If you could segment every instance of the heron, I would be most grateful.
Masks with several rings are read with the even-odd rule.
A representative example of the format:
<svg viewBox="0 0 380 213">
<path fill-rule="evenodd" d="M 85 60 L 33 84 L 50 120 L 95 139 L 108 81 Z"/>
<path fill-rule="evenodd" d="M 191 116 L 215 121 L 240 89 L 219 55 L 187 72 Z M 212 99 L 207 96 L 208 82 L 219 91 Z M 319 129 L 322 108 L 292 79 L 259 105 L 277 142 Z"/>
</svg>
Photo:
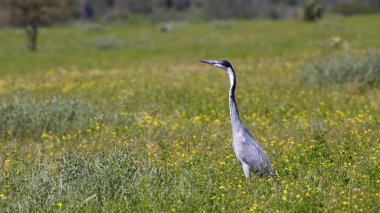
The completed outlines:
<svg viewBox="0 0 380 213">
<path fill-rule="evenodd" d="M 251 172 L 252 171 L 256 172 L 259 176 L 265 176 L 270 174 L 274 175 L 274 171 L 268 158 L 265 154 L 263 150 L 253 137 L 246 127 L 245 127 L 240 118 L 237 105 L 235 99 L 236 77 L 235 72 L 230 62 L 226 60 L 199 60 L 201 62 L 212 65 L 212 66 L 224 69 L 227 73 L 229 77 L 230 82 L 229 97 L 229 102 L 230 118 L 232 129 L 232 145 L 238 161 L 242 166 L 245 177 L 249 180 Z"/>
</svg>

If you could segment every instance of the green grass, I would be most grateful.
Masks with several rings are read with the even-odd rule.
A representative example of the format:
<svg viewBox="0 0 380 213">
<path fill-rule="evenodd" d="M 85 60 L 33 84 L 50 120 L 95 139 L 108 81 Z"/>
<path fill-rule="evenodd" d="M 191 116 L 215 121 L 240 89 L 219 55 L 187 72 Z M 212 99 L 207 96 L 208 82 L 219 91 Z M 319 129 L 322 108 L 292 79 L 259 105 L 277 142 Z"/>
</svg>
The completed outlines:
<svg viewBox="0 0 380 213">
<path fill-rule="evenodd" d="M 295 21 L 239 21 L 173 24 L 170 33 L 160 33 L 160 26 L 144 23 L 82 23 L 41 30 L 39 53 L 30 53 L 25 50 L 23 32 L 16 29 L 1 29 L 0 34 L 0 121 L 0 211 L 78 211 L 203 212 L 254 212 L 314 212 L 318 211 L 337 212 L 377 212 L 379 208 L 380 188 L 379 149 L 380 139 L 380 95 L 379 84 L 375 83 L 369 87 L 360 87 L 354 82 L 328 84 L 302 83 L 301 78 L 304 68 L 330 55 L 351 54 L 354 61 L 357 53 L 380 48 L 378 16 L 327 19 L 311 24 Z M 236 97 L 243 121 L 264 149 L 277 172 L 278 177 L 263 179 L 255 176 L 247 182 L 233 153 L 228 110 L 228 78 L 223 71 L 198 63 L 198 59 L 209 59 L 228 58 L 234 65 L 238 79 Z M 324 41 L 337 36 L 347 45 L 326 46 Z"/>
<path fill-rule="evenodd" d="M 96 116 L 96 114 L 92 108 L 75 99 L 71 100 L 66 98 L 58 97 L 54 97 L 50 100 L 39 100 L 35 98 L 25 97 L 18 95 L 21 97 L 16 97 L 13 101 L 9 102 L 5 100 L 2 106 L 0 106 L 0 134 L 3 138 L 13 140 L 11 139 L 28 138 L 39 138 L 42 133 L 49 132 L 53 132 L 56 134 L 63 134 L 74 129 L 85 129 L 92 117 Z"/>
</svg>

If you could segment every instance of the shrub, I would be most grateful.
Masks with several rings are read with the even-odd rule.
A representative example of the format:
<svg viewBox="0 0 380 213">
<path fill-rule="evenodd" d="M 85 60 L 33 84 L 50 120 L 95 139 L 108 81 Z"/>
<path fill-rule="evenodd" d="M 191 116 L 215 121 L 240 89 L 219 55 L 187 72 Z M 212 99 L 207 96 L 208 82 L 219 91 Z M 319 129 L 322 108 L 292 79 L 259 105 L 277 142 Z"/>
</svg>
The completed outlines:
<svg viewBox="0 0 380 213">
<path fill-rule="evenodd" d="M 81 197 L 85 194 L 89 195 L 96 195 L 94 199 L 102 205 L 104 200 L 113 199 L 111 198 L 123 199 L 128 198 L 131 200 L 135 200 L 136 190 L 133 186 L 134 179 L 139 176 L 141 169 L 127 148 L 108 147 L 111 150 L 98 150 L 94 153 L 82 153 L 74 151 L 66 154 L 60 157 L 57 168 L 62 180 L 65 184 L 63 188 L 63 194 L 69 198 L 75 196 Z"/>
<path fill-rule="evenodd" d="M 349 53 L 325 57 L 310 63 L 306 64 L 301 77 L 302 81 L 315 83 L 324 85 L 331 84 L 335 84 L 349 82 L 353 82 L 361 84 L 366 84 L 372 86 L 380 83 L 380 51 L 369 51 L 363 54 L 359 54 Z"/>
<path fill-rule="evenodd" d="M 378 12 L 380 12 L 380 8 L 379 7 L 375 5 L 371 5 L 367 3 L 359 2 L 343 2 L 341 3 L 336 5 L 332 8 L 332 12 L 339 14 L 348 16 L 352 15 L 365 14 L 372 14 Z"/>
<path fill-rule="evenodd" d="M 8 208 L 20 210 L 47 209 L 66 208 L 67 203 L 75 203 L 76 208 L 80 208 L 90 203 L 97 203 L 96 207 L 100 209 L 105 206 L 107 201 L 112 200 L 117 200 L 125 205 L 129 202 L 138 201 L 139 192 L 135 179 L 142 176 L 141 167 L 131 155 L 128 149 L 110 146 L 110 150 L 98 150 L 94 153 L 70 150 L 53 162 L 55 166 L 42 154 L 37 154 L 37 161 L 30 161 L 19 159 L 14 160 L 18 167 L 10 167 L 6 173 L 1 172 L 0 177 L 2 186 L 6 185 L 9 203 Z M 18 202 L 23 203 L 24 209 L 18 205 Z"/>
<path fill-rule="evenodd" d="M 338 36 L 333 36 L 327 39 L 322 42 L 322 46 L 329 49 L 342 49 L 346 50 L 349 49 L 349 45 L 345 40 Z"/>
<path fill-rule="evenodd" d="M 323 9 L 322 5 L 321 5 L 317 3 L 313 0 L 307 0 L 304 2 L 303 9 L 303 17 L 305 21 L 314 21 L 322 17 Z"/>
<path fill-rule="evenodd" d="M 4 101 L 0 106 L 0 135 L 7 138 L 28 137 L 32 136 L 39 137 L 44 132 L 63 133 L 72 129 L 80 129 L 85 128 L 91 118 L 95 116 L 95 110 L 90 106 L 77 99 L 69 99 L 61 97 L 54 97 L 48 100 L 37 99 L 29 97 L 17 97 L 10 101 Z"/>
</svg>

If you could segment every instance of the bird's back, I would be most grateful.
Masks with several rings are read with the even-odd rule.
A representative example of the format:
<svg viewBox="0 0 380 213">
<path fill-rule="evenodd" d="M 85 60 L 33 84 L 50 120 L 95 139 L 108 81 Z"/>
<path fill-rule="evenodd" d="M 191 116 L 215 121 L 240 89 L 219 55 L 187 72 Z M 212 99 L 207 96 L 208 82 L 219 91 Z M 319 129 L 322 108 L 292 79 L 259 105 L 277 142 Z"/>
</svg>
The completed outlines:
<svg viewBox="0 0 380 213">
<path fill-rule="evenodd" d="M 247 164 L 253 169 L 257 172 L 263 174 L 274 173 L 270 162 L 263 150 L 258 143 L 254 140 L 252 136 L 247 129 L 244 127 L 238 131 L 233 133 L 233 147 L 236 155 L 240 163 Z"/>
</svg>

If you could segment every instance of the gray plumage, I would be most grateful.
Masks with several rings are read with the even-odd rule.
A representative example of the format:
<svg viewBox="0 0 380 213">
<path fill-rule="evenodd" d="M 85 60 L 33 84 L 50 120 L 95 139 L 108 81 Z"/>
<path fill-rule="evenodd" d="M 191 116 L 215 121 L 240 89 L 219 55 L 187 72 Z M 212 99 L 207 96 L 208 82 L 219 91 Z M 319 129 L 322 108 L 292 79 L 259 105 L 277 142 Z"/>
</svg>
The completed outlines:
<svg viewBox="0 0 380 213">
<path fill-rule="evenodd" d="M 205 63 L 224 69 L 227 73 L 230 79 L 229 102 L 230 116 L 232 128 L 233 144 L 234 151 L 239 162 L 242 166 L 246 178 L 250 178 L 251 169 L 260 175 L 264 175 L 273 174 L 273 170 L 271 164 L 269 160 L 260 146 L 253 138 L 251 134 L 243 124 L 240 119 L 236 103 L 234 94 L 236 86 L 236 78 L 235 73 L 232 66 L 228 61 L 224 60 L 201 60 L 201 62 Z"/>
</svg>

